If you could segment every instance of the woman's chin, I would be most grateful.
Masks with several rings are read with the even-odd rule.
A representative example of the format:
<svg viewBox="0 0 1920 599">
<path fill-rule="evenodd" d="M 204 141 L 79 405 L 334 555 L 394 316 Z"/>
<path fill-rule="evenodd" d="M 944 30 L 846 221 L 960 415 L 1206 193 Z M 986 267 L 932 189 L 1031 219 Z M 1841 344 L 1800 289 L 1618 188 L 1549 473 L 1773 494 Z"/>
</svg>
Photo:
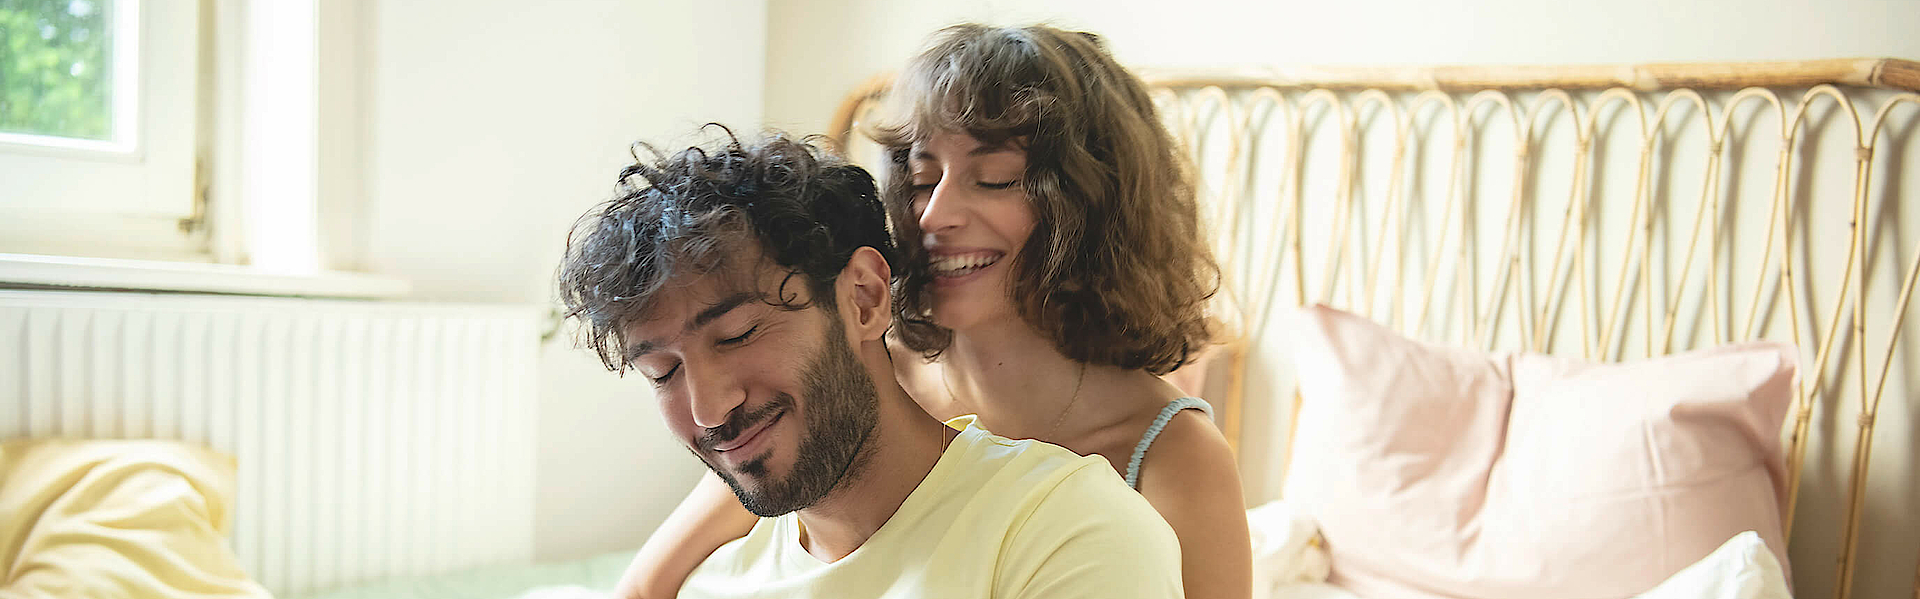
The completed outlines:
<svg viewBox="0 0 1920 599">
<path fill-rule="evenodd" d="M 1018 321 L 1019 317 L 1007 306 L 983 306 L 973 302 L 957 301 L 947 305 L 937 305 L 931 314 L 933 322 L 940 326 L 961 334 L 1000 323 Z"/>
<path fill-rule="evenodd" d="M 971 327 L 978 319 L 976 307 L 963 300 L 951 300 L 943 301 L 937 299 L 929 314 L 933 323 L 944 328 L 957 331 Z"/>
<path fill-rule="evenodd" d="M 939 326 L 958 332 L 996 324 L 1002 322 L 1017 322 L 1019 317 L 1011 302 L 1006 281 L 980 275 L 999 274 L 992 272 L 980 272 L 957 280 L 937 280 L 932 290 L 932 320 Z"/>
</svg>

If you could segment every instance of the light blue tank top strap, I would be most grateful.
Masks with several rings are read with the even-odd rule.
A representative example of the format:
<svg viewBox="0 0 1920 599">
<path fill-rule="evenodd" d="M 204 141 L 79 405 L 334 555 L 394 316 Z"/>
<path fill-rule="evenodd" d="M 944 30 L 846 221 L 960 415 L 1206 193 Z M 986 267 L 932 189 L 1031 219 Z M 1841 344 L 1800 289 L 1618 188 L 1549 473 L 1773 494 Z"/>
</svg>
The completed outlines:
<svg viewBox="0 0 1920 599">
<path fill-rule="evenodd" d="M 1200 398 L 1192 397 L 1183 397 L 1174 400 L 1164 407 L 1150 425 L 1134 450 L 1128 463 L 1125 478 L 1127 484 L 1138 491 L 1139 486 L 1139 471 L 1147 451 L 1174 415 L 1184 409 L 1196 409 L 1207 415 L 1210 419 L 1214 416 L 1210 404 Z"/>
</svg>

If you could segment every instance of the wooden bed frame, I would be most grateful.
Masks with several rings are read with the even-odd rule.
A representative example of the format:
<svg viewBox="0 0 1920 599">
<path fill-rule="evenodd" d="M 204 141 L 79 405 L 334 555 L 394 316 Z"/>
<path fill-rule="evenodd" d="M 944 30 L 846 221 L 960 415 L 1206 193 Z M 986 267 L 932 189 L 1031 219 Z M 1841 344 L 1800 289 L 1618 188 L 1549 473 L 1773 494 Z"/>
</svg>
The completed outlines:
<svg viewBox="0 0 1920 599">
<path fill-rule="evenodd" d="M 1142 70 L 1173 133 L 1187 145 L 1224 277 L 1218 312 L 1237 334 L 1224 352 L 1225 386 L 1207 393 L 1221 404 L 1221 425 L 1238 450 L 1244 447 L 1248 398 L 1287 398 L 1290 380 L 1264 371 L 1284 368 L 1283 339 L 1268 330 L 1277 308 L 1321 301 L 1360 313 L 1409 335 L 1475 347 L 1543 351 L 1604 361 L 1651 356 L 1760 337 L 1791 341 L 1803 351 L 1802 375 L 1785 429 L 1789 480 L 1786 521 L 1821 511 L 1800 500 L 1805 486 L 1839 512 L 1833 528 L 1792 536 L 1800 597 L 1827 574 L 1820 558 L 1833 554 L 1832 597 L 1852 596 L 1867 506 L 1912 513 L 1913 494 L 1869 488 L 1876 425 L 1892 377 L 1899 398 L 1892 435 L 1920 436 L 1920 381 L 1920 351 L 1901 351 L 1907 311 L 1920 267 L 1920 245 L 1902 239 L 1920 232 L 1920 216 L 1899 210 L 1919 183 L 1920 63 L 1895 59 L 1835 59 L 1779 62 L 1553 66 L 1316 67 Z M 875 149 L 858 131 L 886 94 L 891 77 L 881 74 L 852 91 L 836 111 L 828 134 L 859 162 L 878 165 Z M 1876 580 L 1905 582 L 1916 557 L 1911 546 L 1869 561 Z M 1909 523 L 1874 523 L 1882 544 L 1900 545 Z M 1909 454 L 1889 465 L 1920 480 Z M 1885 597 L 1885 583 L 1862 592 Z M 1288 427 L 1277 462 L 1284 467 Z M 1576 325 L 1579 336 L 1555 334 Z"/>
</svg>

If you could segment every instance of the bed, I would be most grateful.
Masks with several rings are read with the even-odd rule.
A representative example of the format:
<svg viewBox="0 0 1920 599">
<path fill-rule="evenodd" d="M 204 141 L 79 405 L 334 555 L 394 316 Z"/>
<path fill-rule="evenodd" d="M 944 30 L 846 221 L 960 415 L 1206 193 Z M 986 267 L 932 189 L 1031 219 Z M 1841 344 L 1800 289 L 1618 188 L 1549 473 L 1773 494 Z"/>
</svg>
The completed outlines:
<svg viewBox="0 0 1920 599">
<path fill-rule="evenodd" d="M 1797 597 L 1892 597 L 1914 594 L 1920 532 L 1915 513 L 1920 358 L 1907 310 L 1920 262 L 1920 215 L 1906 208 L 1920 182 L 1915 135 L 1920 112 L 1920 64 L 1891 59 L 1605 66 L 1144 70 L 1170 127 L 1190 150 L 1224 277 L 1217 313 L 1235 334 L 1178 377 L 1212 401 L 1241 462 L 1250 504 L 1339 489 L 1336 483 L 1301 478 L 1337 458 L 1324 451 L 1344 434 L 1395 443 L 1406 437 L 1327 418 L 1326 388 L 1294 368 L 1312 328 L 1363 332 L 1407 352 L 1454 351 L 1511 361 L 1527 352 L 1601 364 L 1634 363 L 1757 339 L 1782 341 L 1797 372 L 1754 460 L 1779 464 L 1774 522 Z M 149 408 L 30 388 L 21 430 L 58 435 L 170 438 L 215 447 L 228 457 L 203 457 L 210 495 L 233 507 L 234 529 L 214 521 L 194 532 L 227 552 L 219 566 L 252 578 L 235 587 L 302 597 L 504 597 L 610 588 L 630 553 L 618 552 L 567 563 L 527 566 L 531 518 L 483 518 L 481 514 L 530 514 L 532 471 L 527 442 L 479 443 L 532 412 L 530 388 L 517 379 L 481 386 L 461 371 L 425 370 L 409 387 L 431 402 L 498 387 L 497 405 L 464 424 L 423 417 L 445 405 L 388 400 L 378 413 L 360 394 L 299 394 L 283 405 L 261 377 L 227 380 L 220 374 L 152 375 L 187 407 Z M 499 342 L 499 364 L 531 363 L 533 318 L 487 313 L 473 321 L 513 326 L 467 333 L 453 320 L 356 305 L 339 307 L 344 325 L 273 304 L 252 312 L 175 298 L 140 298 L 138 307 L 81 305 L 92 298 L 0 302 L 1 324 L 30 346 L 67 359 L 103 389 L 137 389 L 111 364 L 171 330 L 206 324 L 212 336 L 192 336 L 180 356 L 232 350 L 238 363 L 306 363 L 285 355 L 247 353 L 311 328 L 334 345 L 427 337 Z M 1321 534 L 1294 546 L 1330 547 L 1331 579 L 1276 589 L 1275 598 L 1350 592 L 1355 538 L 1303 503 L 1282 507 L 1317 519 Z M 881 157 L 857 133 L 886 92 L 884 75 L 851 91 L 830 131 L 856 160 L 876 165 Z M 435 464 L 465 464 L 474 446 L 497 452 L 498 472 L 448 471 Z M 311 381 L 363 364 L 322 358 Z M 417 441 L 409 448 L 359 445 L 406 431 Z M 363 478 L 341 458 L 380 472 L 372 486 L 340 483 Z M 1613 397 L 1579 404 L 1604 419 Z M 122 336 L 102 325 L 123 320 L 143 325 Z M 1508 471 L 1507 489 L 1542 486 Z M 30 324 L 43 312 L 62 326 Z M 233 324 L 209 315 L 246 312 Z M 1526 455 L 1551 468 L 1554 454 Z"/>
<path fill-rule="evenodd" d="M 1914 508 L 1920 360 L 1907 311 L 1920 262 L 1920 215 L 1908 209 L 1920 177 L 1915 155 L 1920 65 L 1903 59 L 1496 67 L 1284 68 L 1143 71 L 1165 120 L 1189 152 L 1225 280 L 1216 311 L 1235 334 L 1197 367 L 1217 375 L 1187 381 L 1221 406 L 1220 424 L 1237 450 L 1251 503 L 1278 498 L 1319 519 L 1332 553 L 1332 581 L 1390 596 L 1627 596 L 1597 588 L 1644 588 L 1702 557 L 1736 531 L 1758 528 L 1803 597 L 1890 597 L 1913 593 L 1920 539 Z M 1385 395 L 1423 391 L 1374 384 L 1393 375 L 1366 368 L 1384 344 L 1402 367 L 1506 385 L 1474 420 L 1417 412 Z M 1523 513 L 1563 490 L 1611 479 L 1664 493 L 1631 519 L 1609 521 L 1619 507 L 1555 506 L 1579 518 Z M 847 95 L 829 133 L 857 160 L 876 167 L 884 157 L 861 133 L 887 91 L 883 75 Z M 1371 501 L 1363 490 L 1414 496 L 1478 512 L 1470 519 L 1419 519 L 1341 505 Z M 1576 532 L 1612 539 L 1594 525 L 1619 524 L 1658 532 L 1600 543 L 1568 540 Z M 1711 473 L 1736 466 L 1753 484 L 1695 496 L 1689 486 L 1722 485 Z M 1354 447 L 1397 462 L 1387 467 L 1341 452 Z M 1449 390 L 1440 399 L 1456 410 L 1470 393 Z M 1366 534 L 1392 521 L 1413 528 Z M 1341 361 L 1342 343 L 1366 348 Z M 1691 393 L 1666 405 L 1646 399 Z M 1512 543 L 1472 546 L 1503 534 Z"/>
</svg>

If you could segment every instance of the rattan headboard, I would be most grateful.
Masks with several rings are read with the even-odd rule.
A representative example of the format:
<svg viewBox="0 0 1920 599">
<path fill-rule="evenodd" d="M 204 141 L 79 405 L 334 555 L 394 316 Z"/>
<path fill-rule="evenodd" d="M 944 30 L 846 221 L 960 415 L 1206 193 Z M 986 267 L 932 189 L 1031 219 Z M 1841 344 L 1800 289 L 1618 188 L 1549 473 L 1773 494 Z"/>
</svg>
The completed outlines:
<svg viewBox="0 0 1920 599">
<path fill-rule="evenodd" d="M 1920 331 L 1901 335 L 1920 263 L 1920 215 L 1901 211 L 1919 183 L 1920 63 L 1891 59 L 1755 63 L 1478 67 L 1348 67 L 1143 70 L 1169 127 L 1190 151 L 1226 284 L 1218 311 L 1239 334 L 1221 423 L 1239 449 L 1274 434 L 1244 435 L 1248 412 L 1289 413 L 1289 381 L 1256 365 L 1284 369 L 1285 357 L 1269 328 L 1279 308 L 1310 302 L 1334 303 L 1412 335 L 1478 347 L 1535 350 L 1613 360 L 1764 337 L 1794 342 L 1803 352 L 1802 378 L 1787 426 L 1790 534 L 1797 514 L 1813 522 L 1791 536 L 1799 596 L 1851 596 L 1859 563 L 1869 562 L 1870 595 L 1905 586 L 1920 548 L 1913 504 L 1920 473 L 1912 458 L 1920 421 L 1919 351 L 1903 349 Z M 889 78 L 881 75 L 855 89 L 840 106 L 829 133 L 858 160 L 876 165 L 879 155 L 859 142 L 858 127 L 886 93 Z M 1899 459 L 1873 462 L 1876 431 Z M 1283 466 L 1290 432 L 1273 446 Z"/>
</svg>

